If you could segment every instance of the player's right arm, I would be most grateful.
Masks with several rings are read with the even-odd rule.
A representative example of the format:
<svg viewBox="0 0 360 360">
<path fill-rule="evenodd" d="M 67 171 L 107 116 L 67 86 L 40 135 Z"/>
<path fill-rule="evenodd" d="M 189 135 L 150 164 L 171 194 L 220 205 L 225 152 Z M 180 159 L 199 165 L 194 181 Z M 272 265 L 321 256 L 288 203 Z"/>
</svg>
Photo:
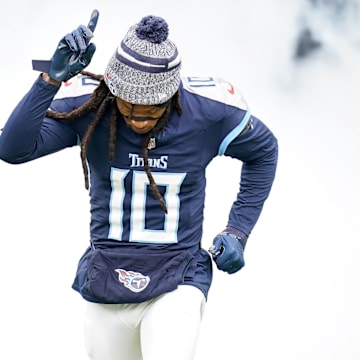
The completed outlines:
<svg viewBox="0 0 360 360">
<path fill-rule="evenodd" d="M 64 121 L 57 121 L 46 117 L 45 115 L 54 97 L 58 91 L 59 87 L 46 81 L 40 76 L 35 82 L 29 92 L 25 95 L 12 112 L 3 129 L 0 135 L 0 158 L 9 163 L 23 163 L 77 144 L 77 133 Z"/>
<path fill-rule="evenodd" d="M 88 26 L 81 25 L 74 31 L 64 36 L 60 41 L 50 61 L 33 60 L 33 68 L 43 73 L 13 111 L 4 128 L 0 137 L 0 158 L 9 163 L 19 163 L 26 162 L 77 144 L 77 134 L 66 122 L 53 120 L 46 117 L 46 112 L 58 90 L 60 84 L 70 79 L 80 72 L 89 64 L 96 49 L 94 44 L 90 43 L 99 17 L 99 11 L 93 10 Z"/>
</svg>

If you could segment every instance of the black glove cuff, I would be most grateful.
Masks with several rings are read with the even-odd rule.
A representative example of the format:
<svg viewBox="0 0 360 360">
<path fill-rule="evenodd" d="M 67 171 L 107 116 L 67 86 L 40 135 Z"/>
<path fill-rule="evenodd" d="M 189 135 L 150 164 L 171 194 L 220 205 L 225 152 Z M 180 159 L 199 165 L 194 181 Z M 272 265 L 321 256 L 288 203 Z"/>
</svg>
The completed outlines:
<svg viewBox="0 0 360 360">
<path fill-rule="evenodd" d="M 50 68 L 51 62 L 51 60 L 32 60 L 32 64 L 33 70 L 39 71 L 41 72 L 48 73 Z"/>
<path fill-rule="evenodd" d="M 222 231 L 224 232 L 222 233 L 227 233 L 227 234 L 235 236 L 239 241 L 240 238 L 245 248 L 248 239 L 248 235 L 241 231 L 235 228 L 231 227 L 226 227 L 226 229 Z"/>
</svg>

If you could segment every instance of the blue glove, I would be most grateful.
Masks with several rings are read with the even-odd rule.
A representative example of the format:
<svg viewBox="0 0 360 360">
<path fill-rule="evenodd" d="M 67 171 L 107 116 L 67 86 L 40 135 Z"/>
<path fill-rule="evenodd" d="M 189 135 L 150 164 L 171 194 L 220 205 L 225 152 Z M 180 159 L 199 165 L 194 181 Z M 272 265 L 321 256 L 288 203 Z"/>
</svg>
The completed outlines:
<svg viewBox="0 0 360 360">
<path fill-rule="evenodd" d="M 60 82 L 67 81 L 88 66 L 96 49 L 95 44 L 91 43 L 90 42 L 98 20 L 99 14 L 98 10 L 94 10 L 91 15 L 91 18 L 87 26 L 81 25 L 75 30 L 73 32 L 66 35 L 61 39 L 53 56 L 50 61 L 45 61 L 33 60 L 33 69 L 45 72 L 47 72 L 50 78 Z"/>
<path fill-rule="evenodd" d="M 244 234 L 243 239 L 233 232 L 227 228 L 227 229 L 217 235 L 213 241 L 213 245 L 209 249 L 209 253 L 212 254 L 213 259 L 217 266 L 219 270 L 225 271 L 229 274 L 232 274 L 238 271 L 245 265 L 244 256 L 244 250 L 247 236 Z"/>
</svg>

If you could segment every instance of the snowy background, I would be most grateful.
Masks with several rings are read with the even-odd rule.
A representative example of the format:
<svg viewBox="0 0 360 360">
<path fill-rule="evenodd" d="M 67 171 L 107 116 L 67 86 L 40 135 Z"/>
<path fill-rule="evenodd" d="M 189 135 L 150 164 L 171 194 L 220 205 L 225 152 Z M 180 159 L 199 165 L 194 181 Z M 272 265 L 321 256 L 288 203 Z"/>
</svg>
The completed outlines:
<svg viewBox="0 0 360 360">
<path fill-rule="evenodd" d="M 358 360 L 360 356 L 360 237 L 359 233 L 360 133 L 359 117 L 360 63 L 359 1 L 262 0 L 182 1 L 156 0 L 151 1 L 77 0 L 13 0 L 5 5 L 0 25 L 1 41 L 1 128 L 14 107 L 38 75 L 31 68 L 31 59 L 49 59 L 60 38 L 81 24 L 86 24 L 94 7 L 101 13 L 94 40 L 98 49 L 88 70 L 102 74 L 109 59 L 130 25 L 150 14 L 163 16 L 170 24 L 170 38 L 177 44 L 183 60 L 183 75 L 218 75 L 234 82 L 241 88 L 253 112 L 273 130 L 279 141 L 280 153 L 278 170 L 272 193 L 252 234 L 245 253 L 247 266 L 240 272 L 231 276 L 216 271 L 205 314 L 196 359 L 297 360 Z M 86 360 L 82 334 L 84 303 L 80 296 L 70 288 L 78 260 L 88 243 L 88 198 L 85 190 L 78 149 L 70 149 L 28 164 L 13 166 L 0 161 L 0 277 L 1 283 L 0 330 L 2 334 L 0 358 L 8 360 L 31 359 L 69 359 Z M 240 163 L 219 157 L 209 166 L 203 245 L 207 248 L 216 234 L 225 226 L 229 209 L 237 191 Z"/>
</svg>

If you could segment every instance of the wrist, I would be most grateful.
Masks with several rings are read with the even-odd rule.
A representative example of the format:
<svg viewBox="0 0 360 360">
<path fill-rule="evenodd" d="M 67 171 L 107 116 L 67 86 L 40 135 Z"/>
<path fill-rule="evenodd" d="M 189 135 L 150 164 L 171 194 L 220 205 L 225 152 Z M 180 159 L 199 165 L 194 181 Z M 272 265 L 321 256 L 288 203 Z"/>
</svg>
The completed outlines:
<svg viewBox="0 0 360 360">
<path fill-rule="evenodd" d="M 225 230 L 223 230 L 223 232 L 231 234 L 235 237 L 241 240 L 244 246 L 244 248 L 247 242 L 248 236 L 248 235 L 240 230 L 230 226 L 227 226 Z"/>
<path fill-rule="evenodd" d="M 46 73 L 42 73 L 41 76 L 44 81 L 52 85 L 60 87 L 61 86 L 61 82 L 55 80 L 49 77 L 50 76 Z"/>
</svg>

